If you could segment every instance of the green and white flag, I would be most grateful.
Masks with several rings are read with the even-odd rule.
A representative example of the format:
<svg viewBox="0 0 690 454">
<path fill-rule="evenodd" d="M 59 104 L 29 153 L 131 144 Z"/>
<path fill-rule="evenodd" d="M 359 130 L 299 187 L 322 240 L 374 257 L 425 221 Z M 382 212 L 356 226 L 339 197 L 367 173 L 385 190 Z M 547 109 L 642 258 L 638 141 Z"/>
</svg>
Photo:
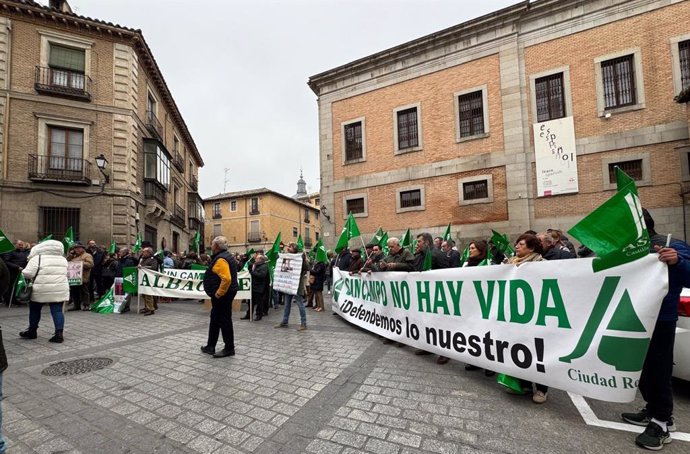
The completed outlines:
<svg viewBox="0 0 690 454">
<path fill-rule="evenodd" d="M 117 246 L 116 242 L 113 240 L 111 243 L 109 250 L 109 254 L 115 254 Z"/>
<path fill-rule="evenodd" d="M 64 246 L 64 253 L 67 254 L 67 253 L 74 243 L 74 237 L 73 228 L 70 226 L 67 230 L 62 241 Z"/>
<path fill-rule="evenodd" d="M 650 238 L 644 221 L 641 204 L 634 181 L 616 166 L 617 193 L 569 230 L 570 234 L 597 254 L 591 266 L 595 272 L 604 270 L 642 258 L 650 253 Z"/>
<path fill-rule="evenodd" d="M 463 251 L 461 255 L 460 260 L 461 266 L 465 263 L 466 263 L 469 258 L 470 254 L 469 249 L 469 244 Z"/>
<path fill-rule="evenodd" d="M 508 257 L 513 256 L 515 252 L 511 245 L 507 235 L 499 233 L 492 229 L 492 236 L 490 240 L 497 248 L 500 251 Z"/>
<path fill-rule="evenodd" d="M 431 247 L 428 247 L 425 253 L 425 257 L 424 259 L 422 271 L 428 271 L 432 269 L 432 256 Z"/>
<path fill-rule="evenodd" d="M 349 240 L 353 238 L 359 237 L 361 233 L 352 214 L 353 213 L 349 213 L 347 220 L 344 226 L 335 248 L 335 252 L 339 254 L 343 250 L 348 247 Z"/>
<path fill-rule="evenodd" d="M 400 244 L 403 249 L 407 249 L 413 252 L 412 248 L 412 244 L 411 233 L 410 229 L 408 228 L 406 232 L 400 241 Z"/>
<path fill-rule="evenodd" d="M 14 246 L 12 243 L 0 229 L 0 253 L 4 253 L 12 251 L 16 248 Z"/>
<path fill-rule="evenodd" d="M 91 305 L 91 311 L 94 312 L 104 314 L 110 314 L 114 312 L 115 302 L 112 288 L 110 288 L 107 293 L 100 298 L 96 303 Z"/>
<path fill-rule="evenodd" d="M 123 267 L 123 289 L 124 293 L 133 294 L 137 293 L 137 286 L 138 278 L 137 267 Z"/>
<path fill-rule="evenodd" d="M 192 249 L 198 254 L 199 253 L 201 238 L 200 233 L 201 232 L 197 231 L 193 238 L 191 245 Z"/>
<path fill-rule="evenodd" d="M 319 263 L 328 263 L 328 259 L 327 252 L 323 243 L 321 239 L 319 239 L 319 240 L 316 247 L 316 262 Z"/>
<path fill-rule="evenodd" d="M 383 227 L 379 227 L 372 238 L 371 243 L 376 244 L 380 244 L 381 239 L 383 238 L 384 232 L 382 228 Z"/>
<path fill-rule="evenodd" d="M 48 235 L 39 241 L 39 243 L 46 242 L 44 241 L 51 240 L 53 236 L 54 235 L 50 234 Z"/>
<path fill-rule="evenodd" d="M 25 288 L 27 284 L 25 279 L 23 275 L 23 273 L 19 272 L 16 282 L 15 287 L 15 297 L 19 297 L 20 292 Z"/>
<path fill-rule="evenodd" d="M 444 241 L 448 241 L 452 240 L 451 231 L 451 223 L 449 223 L 444 233 L 443 238 Z"/>
<path fill-rule="evenodd" d="M 251 248 L 244 254 L 247 256 L 247 260 L 244 265 L 242 269 L 243 270 L 248 270 L 250 263 L 253 263 L 253 256 L 255 252 L 253 248 Z"/>
<path fill-rule="evenodd" d="M 132 253 L 134 254 L 138 253 L 141 249 L 142 244 L 142 240 L 140 235 L 141 234 L 137 233 L 136 239 L 134 244 L 132 248 Z"/>
<path fill-rule="evenodd" d="M 269 272 L 271 280 L 273 279 L 275 267 L 280 253 L 281 233 L 280 231 L 277 235 L 275 240 L 271 248 L 265 254 L 268 260 Z"/>
<path fill-rule="evenodd" d="M 297 245 L 297 251 L 299 252 L 303 252 L 304 250 L 304 243 L 300 233 L 298 236 L 298 238 L 296 243 Z"/>
</svg>

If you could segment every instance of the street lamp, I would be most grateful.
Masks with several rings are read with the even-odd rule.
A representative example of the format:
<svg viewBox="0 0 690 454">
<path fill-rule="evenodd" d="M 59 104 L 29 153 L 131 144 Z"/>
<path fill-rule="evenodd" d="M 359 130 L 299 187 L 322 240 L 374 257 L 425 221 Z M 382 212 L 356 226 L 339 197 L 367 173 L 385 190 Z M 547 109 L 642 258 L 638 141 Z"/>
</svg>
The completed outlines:
<svg viewBox="0 0 690 454">
<path fill-rule="evenodd" d="M 105 180 L 105 183 L 109 183 L 109 177 L 105 172 L 106 166 L 107 168 L 108 161 L 105 156 L 101 153 L 98 157 L 95 158 L 96 164 L 99 170 L 103 176 Z"/>
<path fill-rule="evenodd" d="M 330 216 L 329 216 L 327 207 L 324 205 L 323 204 L 320 208 L 320 210 L 323 216 L 330 222 Z"/>
</svg>

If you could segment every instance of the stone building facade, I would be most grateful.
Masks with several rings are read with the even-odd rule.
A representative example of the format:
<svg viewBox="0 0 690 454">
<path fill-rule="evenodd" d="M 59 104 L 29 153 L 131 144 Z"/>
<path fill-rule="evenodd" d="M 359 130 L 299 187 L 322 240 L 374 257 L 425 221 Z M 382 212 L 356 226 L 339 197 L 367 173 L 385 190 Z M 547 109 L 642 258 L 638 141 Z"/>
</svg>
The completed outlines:
<svg viewBox="0 0 690 454">
<path fill-rule="evenodd" d="M 323 222 L 324 241 L 332 248 L 350 210 L 364 235 L 372 233 L 380 226 L 395 235 L 408 229 L 441 235 L 449 221 L 457 241 L 490 237 L 490 227 L 514 236 L 528 229 L 569 228 L 614 193 L 612 170 L 617 164 L 637 180 L 642 203 L 655 215 L 658 231 L 684 238 L 688 235 L 686 201 L 682 195 L 690 178 L 687 105 L 673 100 L 690 81 L 690 24 L 677 18 L 690 16 L 690 2 L 673 0 L 545 0 L 521 3 L 310 77 L 309 85 L 318 97 L 320 138 L 321 202 L 333 222 Z M 538 196 L 533 127 L 538 123 L 572 116 L 577 160 L 577 192 L 562 195 Z"/>
<path fill-rule="evenodd" d="M 292 198 L 266 188 L 225 193 L 204 199 L 205 223 L 205 244 L 209 245 L 215 236 L 223 235 L 228 239 L 229 251 L 243 253 L 251 248 L 257 250 L 270 248 L 279 232 L 284 244 L 295 241 L 301 234 L 305 248 L 312 248 L 321 236 L 319 209 L 313 205 Z"/>
<path fill-rule="evenodd" d="M 140 31 L 74 14 L 65 1 L 51 1 L 48 7 L 29 0 L 0 0 L 0 227 L 11 238 L 33 242 L 49 234 L 59 239 L 71 225 L 78 240 L 94 239 L 100 244 L 109 244 L 114 239 L 121 247 L 133 244 L 138 233 L 158 247 L 186 251 L 194 235 L 203 225 L 202 203 L 198 193 L 198 170 L 203 161 L 156 62 Z M 108 164 L 102 172 L 97 164 L 104 157 Z"/>
</svg>

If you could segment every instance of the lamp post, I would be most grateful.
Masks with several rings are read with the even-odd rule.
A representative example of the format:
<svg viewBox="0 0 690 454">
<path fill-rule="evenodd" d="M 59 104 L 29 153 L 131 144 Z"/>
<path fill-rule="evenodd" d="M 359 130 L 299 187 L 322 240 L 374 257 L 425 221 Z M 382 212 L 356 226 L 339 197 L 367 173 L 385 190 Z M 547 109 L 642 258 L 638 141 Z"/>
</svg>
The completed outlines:
<svg viewBox="0 0 690 454">
<path fill-rule="evenodd" d="M 105 181 L 105 183 L 109 183 L 109 177 L 105 172 L 106 166 L 107 168 L 108 161 L 105 156 L 101 153 L 98 157 L 95 158 L 96 164 L 99 170 L 103 176 Z"/>
</svg>

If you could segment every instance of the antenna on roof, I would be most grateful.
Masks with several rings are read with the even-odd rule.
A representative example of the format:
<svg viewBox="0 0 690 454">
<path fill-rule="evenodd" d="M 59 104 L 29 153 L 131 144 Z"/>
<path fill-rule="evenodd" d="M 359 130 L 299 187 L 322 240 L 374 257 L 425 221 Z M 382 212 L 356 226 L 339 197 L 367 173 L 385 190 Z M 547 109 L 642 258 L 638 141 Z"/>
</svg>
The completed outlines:
<svg viewBox="0 0 690 454">
<path fill-rule="evenodd" d="M 227 185 L 229 181 L 228 172 L 229 174 L 230 169 L 228 168 L 224 168 L 224 187 L 223 192 L 226 193 L 227 191 Z"/>
</svg>

